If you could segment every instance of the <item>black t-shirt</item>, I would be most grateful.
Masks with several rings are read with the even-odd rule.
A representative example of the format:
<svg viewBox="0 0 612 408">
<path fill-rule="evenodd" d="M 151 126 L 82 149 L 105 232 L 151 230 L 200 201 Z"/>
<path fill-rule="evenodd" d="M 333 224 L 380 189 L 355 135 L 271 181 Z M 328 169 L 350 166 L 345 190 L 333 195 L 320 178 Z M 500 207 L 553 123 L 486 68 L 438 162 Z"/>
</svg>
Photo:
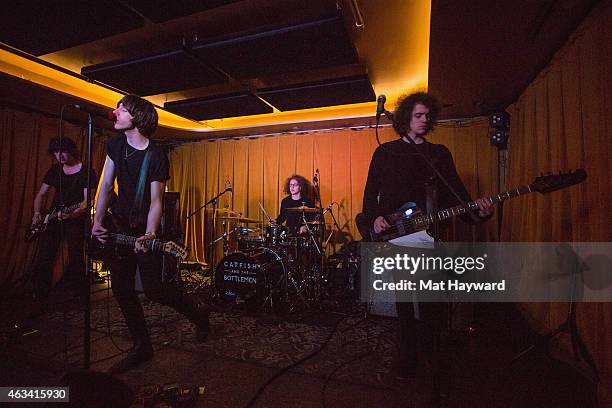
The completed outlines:
<svg viewBox="0 0 612 408">
<path fill-rule="evenodd" d="M 124 220 L 129 221 L 131 211 L 134 204 L 140 173 L 141 166 L 147 151 L 151 151 L 147 172 L 147 175 L 141 209 L 136 209 L 135 214 L 141 223 L 146 227 L 146 218 L 149 210 L 151 199 L 150 184 L 155 181 L 166 182 L 169 178 L 169 161 L 161 147 L 151 140 L 145 150 L 137 150 L 128 144 L 126 136 L 122 134 L 108 141 L 106 149 L 108 155 L 114 164 L 118 188 L 117 199 L 113 207 L 113 214 L 118 216 Z"/>
<path fill-rule="evenodd" d="M 44 177 L 43 182 L 48 185 L 54 187 L 55 191 L 52 207 L 63 206 L 69 206 L 84 201 L 84 190 L 87 186 L 87 165 L 82 163 L 81 168 L 78 172 L 70 175 L 66 174 L 62 171 L 62 165 L 58 163 L 52 166 L 47 172 Z M 92 168 L 91 177 L 92 191 L 95 191 L 98 182 L 95 172 Z M 61 183 L 61 192 L 60 190 Z"/>
<path fill-rule="evenodd" d="M 457 173 L 451 153 L 445 146 L 427 142 L 409 145 L 405 140 L 400 139 L 392 142 L 385 143 L 376 149 L 371 160 L 363 201 L 363 212 L 370 226 L 378 216 L 387 215 L 396 211 L 404 204 L 410 201 L 415 203 L 422 211 L 426 213 L 426 182 L 435 173 L 419 154 L 415 150 L 427 155 L 457 193 L 466 202 L 471 201 L 469 194 Z M 455 197 L 442 182 L 438 182 L 438 209 L 442 210 L 460 204 Z"/>
<path fill-rule="evenodd" d="M 281 201 L 281 208 L 276 221 L 280 224 L 286 221 L 286 225 L 293 233 L 303 224 L 302 216 L 302 212 L 298 211 L 287 211 L 287 208 L 292 208 L 299 207 L 303 205 L 309 207 L 314 208 L 315 206 L 312 201 L 305 199 L 293 200 L 290 194 Z M 307 221 L 312 221 L 316 217 L 316 213 L 306 213 L 305 217 Z"/>
</svg>

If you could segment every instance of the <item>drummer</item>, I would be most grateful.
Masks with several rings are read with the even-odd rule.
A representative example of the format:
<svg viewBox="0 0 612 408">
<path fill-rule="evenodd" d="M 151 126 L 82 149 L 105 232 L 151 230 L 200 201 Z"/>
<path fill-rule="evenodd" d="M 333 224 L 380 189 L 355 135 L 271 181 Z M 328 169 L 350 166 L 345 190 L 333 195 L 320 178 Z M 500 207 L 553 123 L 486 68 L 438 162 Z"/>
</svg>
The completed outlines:
<svg viewBox="0 0 612 408">
<path fill-rule="evenodd" d="M 281 202 L 281 207 L 280 212 L 276 220 L 273 220 L 273 223 L 281 224 L 285 222 L 291 234 L 303 234 L 307 232 L 307 227 L 303 225 L 302 212 L 298 211 L 287 211 L 288 208 L 294 208 L 304 206 L 314 208 L 315 206 L 310 196 L 313 189 L 311 184 L 307 179 L 300 175 L 294 174 L 286 180 L 284 190 L 288 195 Z M 305 214 L 306 220 L 310 222 L 314 220 L 317 214 L 309 212 Z"/>
</svg>

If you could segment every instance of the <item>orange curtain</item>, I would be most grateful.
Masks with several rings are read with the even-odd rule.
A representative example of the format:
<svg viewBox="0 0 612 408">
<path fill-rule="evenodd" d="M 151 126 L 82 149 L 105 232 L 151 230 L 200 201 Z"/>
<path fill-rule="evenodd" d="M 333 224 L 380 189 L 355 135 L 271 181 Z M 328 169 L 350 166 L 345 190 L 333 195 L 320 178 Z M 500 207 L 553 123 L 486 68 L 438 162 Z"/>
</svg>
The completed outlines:
<svg viewBox="0 0 612 408">
<path fill-rule="evenodd" d="M 589 178 L 581 185 L 528 200 L 516 200 L 506 205 L 502 238 L 507 241 L 579 241 L 608 242 L 612 240 L 612 175 L 610 155 L 612 151 L 612 138 L 609 134 L 612 124 L 612 1 L 601 3 L 582 24 L 545 70 L 537 77 L 509 110 L 512 117 L 511 136 L 509 142 L 509 183 L 527 183 L 532 174 L 585 167 Z M 595 359 L 603 379 L 601 400 L 612 404 L 612 342 L 610 338 L 612 331 L 612 303 L 592 304 L 580 303 L 577 310 L 579 331 Z M 567 304 L 538 304 L 532 303 L 519 305 L 538 330 L 546 332 L 554 329 L 566 319 Z"/>
<path fill-rule="evenodd" d="M 58 120 L 35 113 L 28 113 L 3 108 L 0 112 L 0 221 L 5 239 L 0 240 L 0 287 L 17 281 L 27 273 L 33 255 L 35 243 L 27 244 L 23 241 L 24 230 L 31 223 L 33 200 L 41 185 L 44 175 L 53 163 L 53 159 L 47 152 L 50 139 L 58 135 Z M 64 122 L 62 127 L 64 135 L 74 139 L 84 159 L 86 152 L 86 127 L 80 127 Z M 93 149 L 93 165 L 98 175 L 102 167 L 104 156 L 104 139 L 96 137 Z"/>
<path fill-rule="evenodd" d="M 321 176 L 321 199 L 324 206 L 337 201 L 334 211 L 344 239 L 360 239 L 354 221 L 355 217 L 362 209 L 363 191 L 372 154 L 377 145 L 374 129 L 345 130 L 323 131 L 294 135 L 280 135 L 236 140 L 202 141 L 181 145 L 170 153 L 171 175 L 169 190 L 181 192 L 181 219 L 185 220 L 188 215 L 225 188 L 226 181 L 230 181 L 234 188 L 233 198 L 226 194 L 220 199 L 219 208 L 227 207 L 239 212 L 245 217 L 264 220 L 258 201 L 262 204 L 272 218 L 278 214 L 285 179 L 296 172 L 311 180 L 315 170 L 319 169 Z M 457 168 L 473 197 L 497 193 L 496 149 L 490 146 L 487 137 L 487 122 L 481 120 L 465 124 L 446 124 L 438 127 L 429 139 L 433 142 L 446 144 L 455 157 Z M 203 263 L 213 234 L 211 226 L 212 218 L 211 208 L 198 213 L 183 225 L 187 246 L 191 249 L 192 258 Z M 494 239 L 497 235 L 496 223 L 492 222 L 476 228 L 465 226 L 458 227 L 457 233 L 464 238 L 472 237 L 484 240 Z M 390 127 L 379 129 L 381 142 L 393 140 L 398 136 Z M 220 230 L 213 235 L 219 236 Z"/>
</svg>

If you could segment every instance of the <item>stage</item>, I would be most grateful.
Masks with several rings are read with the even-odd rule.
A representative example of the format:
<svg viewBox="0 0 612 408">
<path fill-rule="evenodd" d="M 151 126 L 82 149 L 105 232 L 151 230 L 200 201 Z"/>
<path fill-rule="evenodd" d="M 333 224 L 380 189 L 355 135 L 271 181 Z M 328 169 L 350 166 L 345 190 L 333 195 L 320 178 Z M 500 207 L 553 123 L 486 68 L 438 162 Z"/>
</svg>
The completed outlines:
<svg viewBox="0 0 612 408">
<path fill-rule="evenodd" d="M 155 351 L 154 359 L 117 377 L 138 398 L 152 392 L 154 385 L 195 390 L 191 404 L 174 406 L 231 407 L 253 406 L 266 407 L 374 406 L 397 407 L 430 407 L 438 404 L 432 394 L 432 368 L 428 352 L 431 348 L 426 341 L 421 341 L 422 355 L 416 375 L 410 378 L 399 378 L 395 369 L 397 343 L 397 323 L 394 318 L 366 315 L 364 306 L 349 298 L 326 300 L 318 308 L 302 309 L 290 314 L 215 306 L 211 315 L 211 333 L 206 343 L 196 344 L 194 326 L 172 309 L 151 302 L 141 296 Z M 441 403 L 445 406 L 556 407 L 595 406 L 596 388 L 571 368 L 553 359 L 539 348 L 513 364 L 512 358 L 536 339 L 511 304 L 476 304 L 472 329 L 454 337 L 450 393 Z M 37 317 L 28 317 L 30 307 L 24 299 L 12 301 L 12 305 L 3 304 L 3 319 L 12 319 L 12 323 L 2 327 L 2 386 L 55 386 L 68 383 L 65 374 L 83 369 L 83 312 L 76 297 L 59 287 L 54 290 L 49 310 Z M 92 285 L 91 316 L 91 371 L 103 372 L 121 357 L 131 344 L 122 315 L 107 284 Z M 84 381 L 78 385 L 71 381 L 75 398 L 78 391 L 103 405 L 109 403 L 119 382 L 113 384 L 104 376 L 97 377 L 90 372 L 80 372 L 75 376 Z"/>
</svg>

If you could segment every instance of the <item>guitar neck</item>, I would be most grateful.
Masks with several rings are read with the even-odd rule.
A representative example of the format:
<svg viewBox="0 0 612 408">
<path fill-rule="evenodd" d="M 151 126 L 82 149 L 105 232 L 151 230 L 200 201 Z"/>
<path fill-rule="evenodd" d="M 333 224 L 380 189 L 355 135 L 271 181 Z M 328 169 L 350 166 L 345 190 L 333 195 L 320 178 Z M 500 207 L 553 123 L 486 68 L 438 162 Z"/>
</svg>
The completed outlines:
<svg viewBox="0 0 612 408">
<path fill-rule="evenodd" d="M 508 191 L 492 196 L 485 198 L 496 204 L 512 198 L 518 197 L 532 192 L 530 186 L 522 186 L 512 190 Z M 460 215 L 467 213 L 466 207 L 459 205 L 451 208 L 438 211 L 436 218 L 441 221 Z M 434 222 L 434 214 L 427 214 L 413 218 L 416 227 L 421 227 L 428 226 Z M 467 206 L 470 210 L 477 211 L 478 207 L 476 201 L 467 202 Z"/>
<path fill-rule="evenodd" d="M 60 212 L 67 213 L 71 213 L 79 208 L 84 204 L 82 203 L 77 203 L 67 207 L 56 207 L 49 215 L 48 221 L 54 220 L 54 219 L 58 218 Z"/>
<path fill-rule="evenodd" d="M 110 234 L 111 241 L 116 245 L 125 246 L 129 246 L 133 247 L 137 239 L 136 237 L 120 234 L 112 233 L 114 234 Z M 163 252 L 164 248 L 165 242 L 157 239 L 147 240 L 143 242 L 143 246 L 150 250 L 158 252 Z"/>
</svg>

